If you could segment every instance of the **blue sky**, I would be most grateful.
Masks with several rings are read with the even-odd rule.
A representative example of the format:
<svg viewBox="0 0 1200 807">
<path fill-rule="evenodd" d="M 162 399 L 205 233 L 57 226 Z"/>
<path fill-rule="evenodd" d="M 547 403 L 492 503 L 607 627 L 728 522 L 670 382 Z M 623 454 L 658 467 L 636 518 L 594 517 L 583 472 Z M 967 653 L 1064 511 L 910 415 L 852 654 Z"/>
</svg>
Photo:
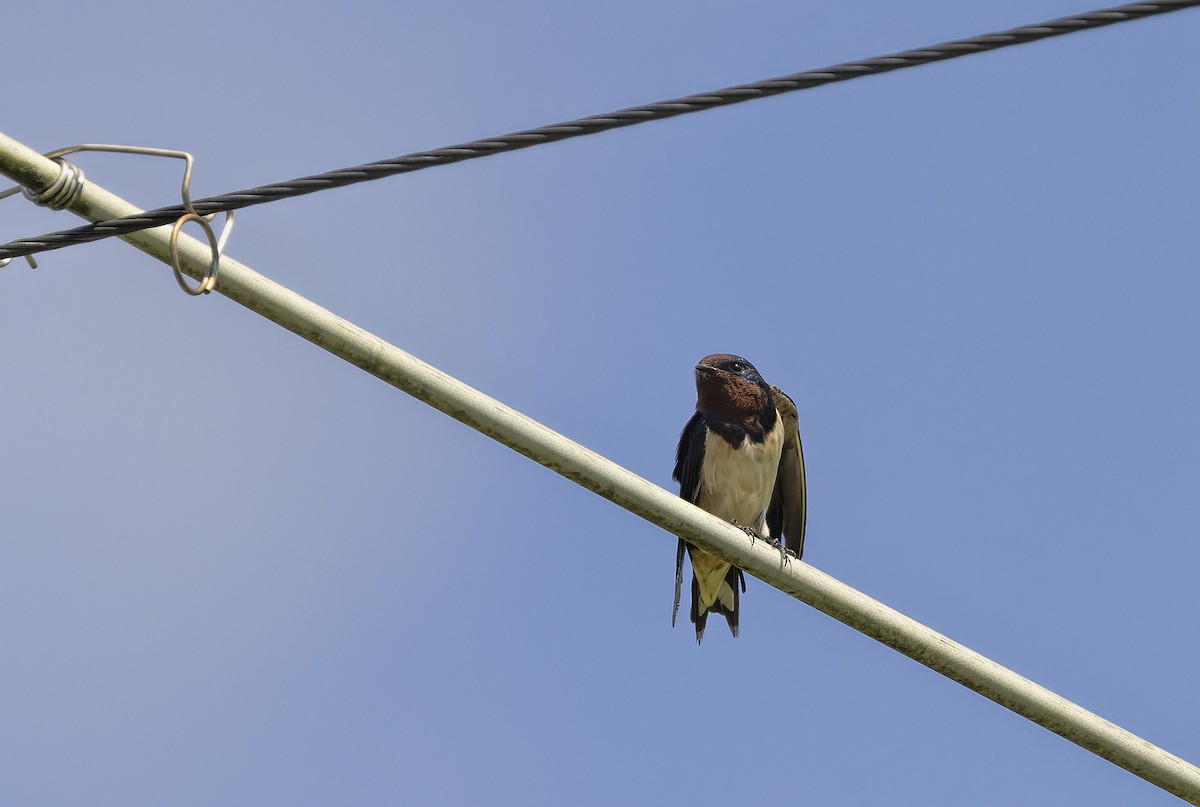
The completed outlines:
<svg viewBox="0 0 1200 807">
<path fill-rule="evenodd" d="M 798 402 L 811 488 L 806 561 L 1188 760 L 1200 760 L 1196 569 L 1200 561 L 1200 402 L 1197 249 L 1200 11 L 1185 12 L 258 207 L 240 215 L 228 252 L 255 269 L 667 488 L 676 439 L 694 404 L 692 364 L 710 352 L 743 353 Z M 16 261 L 0 274 L 2 561 L 0 565 L 0 803 L 17 805 L 776 804 L 1168 805 L 1174 798 L 753 579 L 736 641 L 715 627 L 698 649 L 688 627 L 670 629 L 674 538 L 218 296 L 185 298 L 164 266 L 114 240 L 45 254 L 36 272 Z M 82 142 L 128 143 L 193 151 L 196 197 L 1088 10 L 1070 2 L 631 3 L 245 4 L 213 10 L 115 1 L 99 7 L 47 2 L 6 11 L 5 133 L 41 151 Z M 91 179 L 147 208 L 177 202 L 177 162 L 91 154 L 77 160 Z M 4 240 L 76 225 L 76 220 L 11 198 L 0 203 Z"/>
</svg>

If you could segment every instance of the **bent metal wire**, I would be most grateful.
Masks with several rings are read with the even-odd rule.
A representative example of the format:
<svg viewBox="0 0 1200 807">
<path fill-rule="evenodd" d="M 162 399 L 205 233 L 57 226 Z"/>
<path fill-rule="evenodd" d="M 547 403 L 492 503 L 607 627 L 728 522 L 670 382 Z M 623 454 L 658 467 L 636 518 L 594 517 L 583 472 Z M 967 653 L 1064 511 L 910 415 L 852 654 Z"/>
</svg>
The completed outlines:
<svg viewBox="0 0 1200 807">
<path fill-rule="evenodd" d="M 0 200 L 19 192 L 35 204 L 55 210 L 64 210 L 77 200 L 85 184 L 84 171 L 62 158 L 68 154 L 89 151 L 131 154 L 182 159 L 186 162 L 180 191 L 184 212 L 175 222 L 169 240 L 170 263 L 177 283 L 185 293 L 195 296 L 209 293 L 216 285 L 222 255 L 233 225 L 233 211 L 225 211 L 226 220 L 218 239 L 209 223 L 217 213 L 202 215 L 195 210 L 190 197 L 190 184 L 194 162 L 193 156 L 187 152 L 167 149 L 111 144 L 81 144 L 54 150 L 43 155 L 60 165 L 60 173 L 51 186 L 39 194 L 18 186 L 0 192 Z M 178 250 L 178 238 L 183 225 L 193 221 L 200 225 L 208 241 L 212 257 L 207 271 L 197 287 L 190 286 L 182 273 Z M 25 257 L 31 268 L 37 268 L 37 264 L 30 254 Z M 0 259 L 0 267 L 6 266 L 12 258 Z"/>
</svg>

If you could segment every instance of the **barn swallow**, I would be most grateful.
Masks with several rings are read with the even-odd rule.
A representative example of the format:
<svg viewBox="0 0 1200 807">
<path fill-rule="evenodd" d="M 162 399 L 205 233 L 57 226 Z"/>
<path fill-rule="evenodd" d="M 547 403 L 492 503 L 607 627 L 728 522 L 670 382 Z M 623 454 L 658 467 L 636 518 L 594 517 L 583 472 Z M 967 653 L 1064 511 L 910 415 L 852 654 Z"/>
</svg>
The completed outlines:
<svg viewBox="0 0 1200 807">
<path fill-rule="evenodd" d="M 673 477 L 680 485 L 680 496 L 709 512 L 746 530 L 753 537 L 762 538 L 799 559 L 803 550 L 806 513 L 806 485 L 796 406 L 784 392 L 767 384 L 750 361 L 736 355 L 716 354 L 704 357 L 696 366 L 697 409 L 680 434 Z M 734 637 L 738 635 L 739 590 L 746 591 L 743 571 L 679 538 L 677 552 L 673 626 L 679 606 L 685 546 L 693 571 L 690 618 L 700 643 L 710 611 L 724 615 Z"/>
</svg>

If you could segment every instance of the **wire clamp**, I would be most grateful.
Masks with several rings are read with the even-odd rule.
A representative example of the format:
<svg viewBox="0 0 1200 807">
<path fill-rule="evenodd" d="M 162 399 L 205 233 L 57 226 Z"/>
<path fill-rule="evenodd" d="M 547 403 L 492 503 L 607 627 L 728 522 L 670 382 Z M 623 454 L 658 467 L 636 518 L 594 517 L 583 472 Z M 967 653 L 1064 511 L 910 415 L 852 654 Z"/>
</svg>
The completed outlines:
<svg viewBox="0 0 1200 807">
<path fill-rule="evenodd" d="M 53 183 L 40 193 L 35 193 L 24 187 L 18 186 L 0 192 L 0 200 L 19 192 L 27 199 L 37 205 L 55 210 L 62 210 L 74 203 L 82 191 L 85 179 L 83 171 L 60 157 L 52 157 L 53 161 L 59 165 L 59 174 Z M 31 268 L 37 268 L 38 264 L 31 254 L 23 256 Z M 0 259 L 0 268 L 7 266 L 12 258 Z"/>
<path fill-rule="evenodd" d="M 215 235 L 210 223 L 217 214 L 202 215 L 197 212 L 190 199 L 190 183 L 194 160 L 190 153 L 175 150 L 108 144 L 81 144 L 48 152 L 44 155 L 60 165 L 59 177 L 42 193 L 34 193 L 19 186 L 0 192 L 0 200 L 19 191 L 28 199 L 38 205 L 57 210 L 68 208 L 78 200 L 84 185 L 84 172 L 62 158 L 68 154 L 86 151 L 121 153 L 184 159 L 185 167 L 181 189 L 182 205 L 185 212 L 174 224 L 169 241 L 170 263 L 176 280 L 182 290 L 194 296 L 208 293 L 215 287 L 220 267 L 220 259 L 233 226 L 233 211 L 224 211 L 226 219 L 219 238 Z M 207 272 L 196 287 L 189 285 L 182 272 L 178 246 L 178 240 L 182 227 L 191 220 L 197 222 L 203 230 L 210 247 L 211 259 Z M 25 257 L 31 268 L 37 268 L 37 263 L 30 254 Z M 0 259 L 0 268 L 7 265 L 12 258 Z"/>
</svg>

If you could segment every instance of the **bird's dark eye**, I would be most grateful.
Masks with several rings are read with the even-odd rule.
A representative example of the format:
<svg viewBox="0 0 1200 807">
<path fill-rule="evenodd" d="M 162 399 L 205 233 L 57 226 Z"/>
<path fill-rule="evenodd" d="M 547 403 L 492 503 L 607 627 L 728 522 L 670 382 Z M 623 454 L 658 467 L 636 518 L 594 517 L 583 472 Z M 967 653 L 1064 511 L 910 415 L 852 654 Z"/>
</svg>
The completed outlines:
<svg viewBox="0 0 1200 807">
<path fill-rule="evenodd" d="M 730 368 L 732 372 L 737 373 L 741 373 L 746 369 L 744 364 L 740 362 L 731 362 Z"/>
</svg>

